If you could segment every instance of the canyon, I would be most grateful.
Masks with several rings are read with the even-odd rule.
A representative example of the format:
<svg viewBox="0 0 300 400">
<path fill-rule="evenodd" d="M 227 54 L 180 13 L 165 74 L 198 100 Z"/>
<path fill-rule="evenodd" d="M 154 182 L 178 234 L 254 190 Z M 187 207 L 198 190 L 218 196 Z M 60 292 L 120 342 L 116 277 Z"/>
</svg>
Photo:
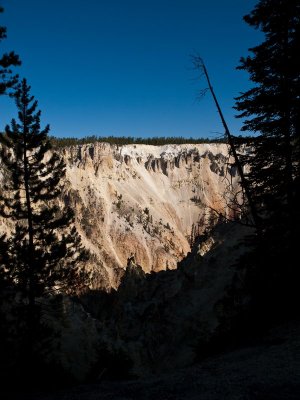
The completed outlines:
<svg viewBox="0 0 300 400">
<path fill-rule="evenodd" d="M 154 146 L 138 144 L 121 146 L 97 142 L 98 143 L 67 147 L 61 150 L 67 166 L 65 188 L 63 200 L 75 210 L 76 224 L 84 245 L 90 251 L 92 261 L 90 266 L 91 286 L 108 290 L 118 287 L 129 259 L 134 260 L 146 273 L 175 269 L 178 262 L 184 258 L 190 250 L 195 238 L 204 233 L 208 227 L 214 225 L 221 214 L 228 218 L 232 218 L 232 210 L 227 206 L 231 196 L 226 194 L 229 186 L 234 193 L 238 186 L 238 177 L 228 153 L 228 146 L 224 144 L 195 144 Z"/>
<path fill-rule="evenodd" d="M 64 189 L 58 201 L 71 207 L 75 214 L 75 223 L 83 244 L 91 255 L 82 267 L 90 274 L 83 293 L 77 299 L 65 294 L 43 298 L 45 310 L 52 310 L 43 316 L 42 323 L 54 334 L 47 349 L 51 356 L 48 362 L 58 364 L 74 379 L 80 381 L 87 379 L 90 373 L 107 376 L 147 376 L 190 365 L 203 355 L 210 340 L 218 340 L 220 331 L 227 333 L 227 321 L 232 317 L 226 306 L 229 290 L 236 278 L 235 265 L 245 250 L 244 239 L 250 231 L 239 224 L 227 221 L 236 217 L 229 200 L 239 192 L 239 177 L 226 144 L 194 144 L 154 146 L 137 144 L 120 146 L 99 142 L 92 144 L 71 146 L 60 149 L 66 165 Z M 115 371 L 117 363 L 124 367 L 119 372 Z M 10 229 L 6 221 L 6 232 Z"/>
</svg>

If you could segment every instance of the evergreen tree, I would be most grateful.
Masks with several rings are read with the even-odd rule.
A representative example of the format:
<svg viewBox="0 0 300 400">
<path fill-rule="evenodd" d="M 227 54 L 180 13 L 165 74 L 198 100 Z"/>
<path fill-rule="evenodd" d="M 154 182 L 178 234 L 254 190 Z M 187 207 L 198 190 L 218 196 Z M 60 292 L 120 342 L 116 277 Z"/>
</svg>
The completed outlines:
<svg viewBox="0 0 300 400">
<path fill-rule="evenodd" d="M 263 321 L 269 317 L 278 319 L 279 314 L 286 316 L 291 310 L 292 314 L 299 300 L 298 295 L 299 270 L 297 258 L 300 221 L 299 214 L 299 192 L 300 176 L 299 172 L 300 120 L 300 59 L 298 54 L 300 46 L 300 0 L 260 0 L 252 12 L 243 18 L 249 25 L 262 31 L 265 40 L 257 46 L 250 49 L 250 55 L 241 59 L 240 69 L 249 72 L 253 87 L 238 97 L 235 108 L 239 111 L 239 117 L 244 119 L 243 130 L 255 133 L 248 146 L 246 155 L 241 159 L 249 168 L 246 177 L 259 216 L 260 230 L 259 238 L 250 240 L 252 250 L 240 259 L 240 266 L 245 272 L 245 287 L 250 293 L 253 299 L 255 314 L 261 314 Z"/>
<path fill-rule="evenodd" d="M 0 95 L 6 94 L 10 89 L 14 88 L 18 81 L 18 75 L 12 75 L 11 67 L 20 65 L 21 63 L 18 56 L 13 52 L 5 53 L 0 56 Z M 6 262 L 7 260 L 6 255 L 8 250 L 7 245 L 4 241 L 4 236 L 0 234 L 0 260 L 6 258 Z M 0 43 L 7 37 L 6 32 L 6 28 L 0 25 Z M 4 10 L 0 4 L 0 15 Z"/>
<path fill-rule="evenodd" d="M 242 130 L 254 132 L 257 136 L 253 138 L 249 152 L 243 160 L 250 168 L 247 178 L 259 214 L 263 232 L 267 233 L 271 228 L 279 231 L 287 224 L 295 226 L 299 190 L 300 100 L 300 59 L 298 55 L 300 46 L 300 0 L 260 0 L 252 12 L 243 18 L 249 25 L 264 32 L 265 39 L 261 44 L 250 49 L 251 55 L 245 58 L 241 58 L 241 63 L 238 69 L 247 71 L 254 86 L 237 98 L 236 109 L 240 112 L 238 117 L 245 119 Z"/>
<path fill-rule="evenodd" d="M 2 161 L 5 168 L 5 181 L 0 198 L 0 214 L 14 223 L 14 228 L 11 237 L 2 243 L 2 247 L 7 247 L 1 261 L 2 267 L 1 271 L 2 279 L 7 285 L 13 283 L 23 293 L 29 304 L 29 314 L 33 313 L 37 297 L 50 293 L 58 288 L 64 287 L 71 291 L 83 283 L 83 275 L 80 271 L 79 264 L 85 259 L 86 254 L 81 245 L 80 238 L 75 229 L 72 211 L 63 205 L 59 197 L 63 189 L 62 179 L 65 175 L 65 164 L 59 154 L 51 151 L 51 145 L 48 138 L 49 126 L 41 130 L 40 123 L 41 111 L 37 111 L 37 102 L 30 94 L 30 88 L 24 78 L 15 95 L 18 112 L 18 122 L 12 119 L 11 126 L 6 127 L 5 134 L 0 135 L 2 146 L 1 151 Z"/>
<path fill-rule="evenodd" d="M 20 61 L 18 56 L 13 52 L 5 53 L 0 56 L 0 95 L 4 94 L 10 89 L 14 87 L 18 81 L 18 75 L 12 75 L 11 67 L 20 65 Z M 7 37 L 6 32 L 6 28 L 0 25 L 0 42 Z M 5 10 L 0 6 L 0 14 Z"/>
</svg>

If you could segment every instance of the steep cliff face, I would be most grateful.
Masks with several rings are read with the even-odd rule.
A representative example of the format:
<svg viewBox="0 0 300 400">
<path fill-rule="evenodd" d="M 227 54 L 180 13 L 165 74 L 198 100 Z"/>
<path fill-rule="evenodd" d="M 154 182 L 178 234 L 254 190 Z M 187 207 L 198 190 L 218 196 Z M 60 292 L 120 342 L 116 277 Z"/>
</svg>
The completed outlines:
<svg viewBox="0 0 300 400">
<path fill-rule="evenodd" d="M 103 142 L 89 145 L 70 147 L 62 150 L 67 164 L 67 188 L 64 200 L 70 203 L 76 212 L 77 225 L 85 245 L 94 256 L 97 269 L 94 274 L 97 286 L 116 287 L 127 263 L 128 258 L 134 256 L 136 263 L 142 266 L 145 272 L 174 269 L 179 261 L 188 253 L 194 235 L 203 232 L 206 226 L 213 223 L 214 216 L 211 208 L 229 214 L 223 196 L 229 177 L 236 187 L 238 179 L 234 170 L 227 171 L 228 151 L 226 144 L 172 145 L 159 146 L 137 145 L 115 146 Z"/>
</svg>

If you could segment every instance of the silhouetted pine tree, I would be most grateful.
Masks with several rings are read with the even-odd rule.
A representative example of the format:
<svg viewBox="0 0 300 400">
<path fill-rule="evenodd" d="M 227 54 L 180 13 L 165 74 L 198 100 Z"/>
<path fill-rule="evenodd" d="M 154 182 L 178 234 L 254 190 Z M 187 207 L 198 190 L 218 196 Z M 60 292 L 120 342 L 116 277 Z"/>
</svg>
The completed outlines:
<svg viewBox="0 0 300 400">
<path fill-rule="evenodd" d="M 0 58 L 0 95 L 6 93 L 8 89 L 10 89 L 14 87 L 18 80 L 18 75 L 12 75 L 11 67 L 20 65 L 21 63 L 19 57 L 13 52 L 3 54 Z M 6 34 L 6 28 L 0 25 L 0 42 L 7 37 Z M 2 6 L 0 6 L 0 12 L 1 14 L 4 10 Z"/>
<path fill-rule="evenodd" d="M 254 86 L 237 98 L 236 108 L 240 113 L 238 118 L 245 118 L 242 130 L 254 132 L 258 134 L 253 140 L 251 150 L 243 160 L 251 168 L 247 176 L 253 197 L 261 219 L 262 228 L 265 232 L 276 227 L 280 230 L 284 224 L 294 225 L 296 215 L 299 187 L 299 176 L 300 96 L 300 60 L 299 56 L 300 40 L 300 0 L 261 0 L 250 14 L 243 18 L 251 26 L 262 31 L 266 39 L 259 45 L 250 49 L 251 55 L 245 58 L 241 58 L 241 63 L 238 69 L 247 71 Z"/>
<path fill-rule="evenodd" d="M 83 284 L 83 274 L 79 268 L 79 263 L 85 259 L 86 254 L 81 245 L 80 238 L 75 228 L 72 211 L 63 205 L 59 198 L 63 188 L 62 179 L 65 175 L 65 165 L 62 158 L 55 152 L 50 152 L 51 146 L 48 138 L 49 126 L 41 130 L 40 123 L 41 111 L 37 111 L 37 102 L 30 94 L 30 88 L 24 78 L 15 95 L 18 112 L 18 122 L 12 119 L 11 126 L 7 126 L 5 134 L 0 134 L 0 139 L 2 144 L 1 153 L 5 177 L 3 188 L 0 198 L 0 214 L 11 221 L 14 226 L 12 236 L 2 243 L 5 248 L 5 255 L 2 259 L 1 279 L 8 284 L 13 283 L 28 301 L 29 314 L 33 313 L 37 297 L 50 293 L 57 288 L 64 287 L 70 291 Z"/>
<path fill-rule="evenodd" d="M 251 55 L 241 59 L 240 69 L 249 72 L 253 87 L 237 98 L 236 109 L 241 113 L 237 116 L 244 119 L 243 130 L 256 133 L 250 144 L 247 154 L 243 158 L 243 162 L 251 168 L 246 176 L 259 216 L 261 232 L 259 241 L 252 241 L 253 251 L 241 259 L 240 264 L 246 271 L 246 285 L 254 297 L 255 310 L 263 309 L 263 319 L 272 314 L 277 318 L 281 307 L 283 316 L 297 303 L 299 268 L 297 264 L 300 220 L 299 215 L 299 190 L 300 176 L 299 172 L 300 99 L 300 60 L 299 56 L 300 40 L 300 0 L 260 0 L 252 12 L 243 18 L 249 25 L 262 31 L 264 35 L 264 41 L 259 45 L 250 49 Z M 264 305 L 268 305 L 265 313 Z"/>
<path fill-rule="evenodd" d="M 9 53 L 4 53 L 0 58 L 0 95 L 6 94 L 9 89 L 13 88 L 17 84 L 18 80 L 18 75 L 12 75 L 11 67 L 20 65 L 21 63 L 19 57 L 13 52 Z M 4 241 L 4 236 L 0 234 L 0 259 L 6 257 L 7 249 L 7 245 Z M 0 43 L 7 37 L 6 32 L 6 28 L 0 25 Z M 0 4 L 0 15 L 4 10 Z"/>
</svg>

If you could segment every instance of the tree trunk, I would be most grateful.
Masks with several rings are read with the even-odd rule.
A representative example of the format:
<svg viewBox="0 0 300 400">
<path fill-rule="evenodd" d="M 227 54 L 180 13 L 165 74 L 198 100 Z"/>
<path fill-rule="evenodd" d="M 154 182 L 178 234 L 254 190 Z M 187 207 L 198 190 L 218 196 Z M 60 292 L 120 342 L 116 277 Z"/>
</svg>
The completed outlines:
<svg viewBox="0 0 300 400">
<path fill-rule="evenodd" d="M 253 220 L 254 225 L 258 234 L 260 233 L 260 219 L 257 212 L 256 207 L 253 201 L 251 193 L 249 189 L 248 183 L 245 177 L 242 166 L 238 157 L 233 139 L 226 122 L 219 104 L 210 81 L 206 67 L 202 59 L 201 60 L 202 68 L 208 83 L 210 91 L 212 95 L 222 122 L 229 143 L 240 177 L 241 181 L 241 185 L 246 195 L 249 205 L 250 210 Z"/>
<path fill-rule="evenodd" d="M 35 288 L 35 278 L 34 280 L 35 269 L 34 239 L 33 229 L 32 212 L 31 200 L 30 195 L 30 183 L 29 185 L 30 175 L 28 162 L 27 149 L 27 130 L 25 127 L 25 121 L 23 124 L 23 153 L 24 175 L 24 181 L 26 201 L 27 215 L 28 230 L 29 246 L 29 250 L 27 256 L 28 280 L 28 319 L 30 342 L 32 342 L 33 338 L 34 329 L 35 323 L 35 301 L 36 297 Z M 24 105 L 23 111 L 24 119 L 26 118 L 26 108 Z"/>
</svg>

